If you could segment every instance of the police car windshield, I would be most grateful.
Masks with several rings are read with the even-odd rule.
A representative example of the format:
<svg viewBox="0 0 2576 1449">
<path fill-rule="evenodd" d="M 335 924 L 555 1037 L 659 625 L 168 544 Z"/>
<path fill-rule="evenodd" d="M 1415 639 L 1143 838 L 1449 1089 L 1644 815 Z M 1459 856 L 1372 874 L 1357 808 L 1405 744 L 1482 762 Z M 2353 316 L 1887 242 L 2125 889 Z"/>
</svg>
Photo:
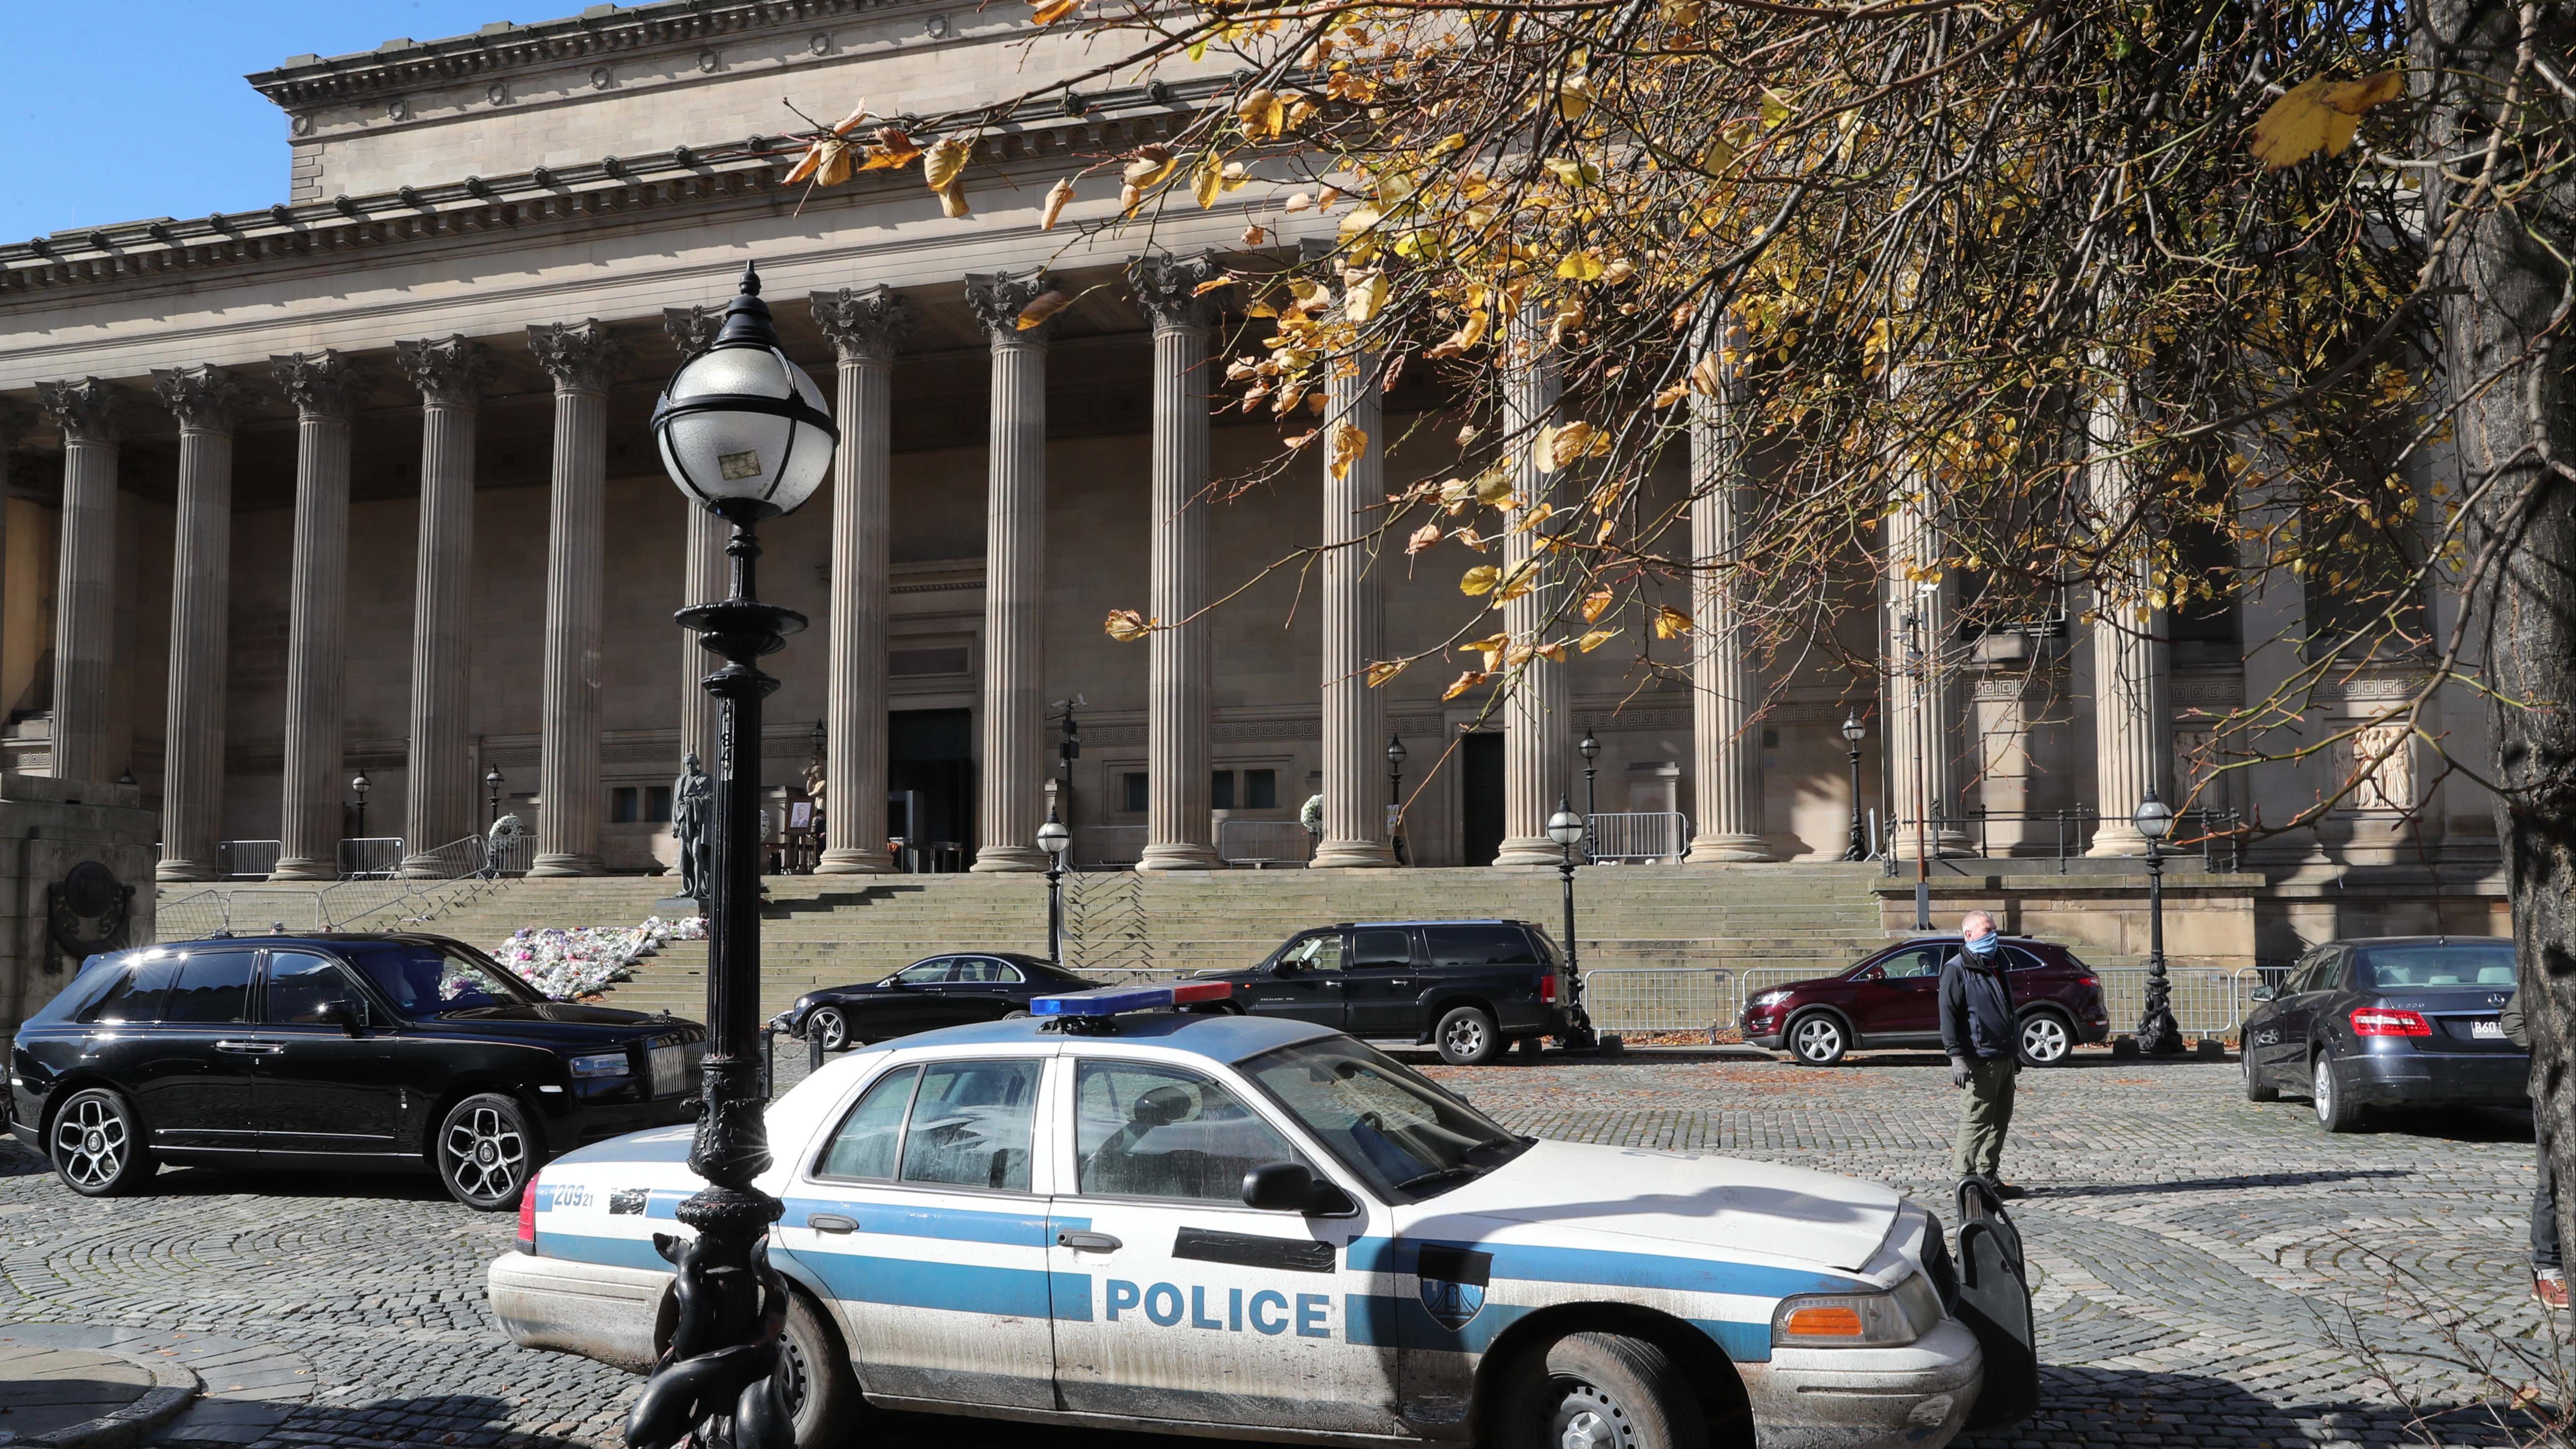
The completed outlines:
<svg viewBox="0 0 2576 1449">
<path fill-rule="evenodd" d="M 1240 1070 L 1293 1116 L 1337 1159 L 1368 1182 L 1378 1194 L 1389 1199 L 1429 1197 L 1489 1171 L 1523 1152 L 1529 1144 L 1442 1089 L 1374 1049 L 1347 1038 L 1330 1038 L 1282 1048 L 1246 1060 Z"/>
</svg>

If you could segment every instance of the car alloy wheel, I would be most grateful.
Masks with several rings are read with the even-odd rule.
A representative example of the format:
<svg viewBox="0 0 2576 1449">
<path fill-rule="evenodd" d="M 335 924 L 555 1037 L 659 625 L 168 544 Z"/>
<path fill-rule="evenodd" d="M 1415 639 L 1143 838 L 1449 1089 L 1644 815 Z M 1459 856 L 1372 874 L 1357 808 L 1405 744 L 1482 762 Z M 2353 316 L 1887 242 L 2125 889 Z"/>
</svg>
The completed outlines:
<svg viewBox="0 0 2576 1449">
<path fill-rule="evenodd" d="M 1804 1064 L 1822 1066 L 1833 1065 L 1841 1059 L 1847 1049 L 1841 1024 L 1830 1015 L 1819 1012 L 1799 1019 L 1791 1028 L 1791 1047 L 1796 1058 Z"/>
<path fill-rule="evenodd" d="M 2362 1109 L 2347 1102 L 2341 1093 L 2335 1077 L 2331 1056 L 2321 1052 L 2315 1059 L 2312 1070 L 2311 1096 L 2317 1122 L 2330 1134 L 2354 1131 L 2361 1125 Z"/>
<path fill-rule="evenodd" d="M 1434 1034 L 1435 1042 L 1444 1061 L 1452 1065 L 1485 1065 L 1499 1057 L 1504 1046 L 1492 1017 L 1480 1007 L 1460 1006 L 1450 1010 L 1438 1021 Z"/>
<path fill-rule="evenodd" d="M 488 1212 L 514 1208 L 534 1168 L 534 1146 L 520 1109 L 507 1098 L 488 1094 L 468 1098 L 450 1112 L 441 1128 L 439 1146 L 440 1169 L 452 1195 L 467 1206 Z"/>
<path fill-rule="evenodd" d="M 2071 1051 L 2073 1043 L 2072 1034 L 2064 1020 L 2051 1012 L 2039 1011 L 2025 1019 L 2020 1028 L 2020 1049 L 2024 1062 L 2036 1066 L 2051 1066 L 2061 1063 Z"/>
<path fill-rule="evenodd" d="M 819 1036 L 824 1050 L 828 1052 L 844 1050 L 849 1043 L 848 1022 L 839 1010 L 827 1007 L 815 1010 L 807 1025 L 808 1034 Z"/>
<path fill-rule="evenodd" d="M 107 1196 L 123 1192 L 152 1173 L 153 1164 L 130 1108 L 118 1094 L 104 1089 L 89 1089 L 75 1095 L 54 1119 L 49 1143 L 54 1164 L 66 1183 L 85 1196 Z"/>
</svg>

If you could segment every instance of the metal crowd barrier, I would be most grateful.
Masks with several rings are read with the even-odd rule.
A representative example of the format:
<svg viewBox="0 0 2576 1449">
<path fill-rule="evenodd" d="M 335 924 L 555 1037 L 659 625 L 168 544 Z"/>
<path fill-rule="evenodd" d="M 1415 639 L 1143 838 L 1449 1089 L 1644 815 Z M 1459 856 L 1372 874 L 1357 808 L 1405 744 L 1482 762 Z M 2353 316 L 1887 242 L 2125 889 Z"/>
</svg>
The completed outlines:
<svg viewBox="0 0 2576 1449">
<path fill-rule="evenodd" d="M 1217 844 L 1219 856 L 1231 865 L 1261 866 L 1270 865 L 1303 865 L 1311 859 L 1316 838 L 1298 821 L 1230 820 L 1220 821 Z"/>
<path fill-rule="evenodd" d="M 338 844 L 338 868 L 341 879 L 385 879 L 399 874 L 406 852 L 406 842 L 400 837 L 342 838 Z"/>
<path fill-rule="evenodd" d="M 2168 964 L 2169 1004 L 2179 1029 L 2187 1035 L 2215 1037 L 2233 1035 L 2244 1018 L 2253 986 L 2245 983 L 2245 971 L 2210 967 L 2180 966 Z M 2114 1037 L 2129 1034 L 2144 1013 L 2149 972 L 2146 967 L 2097 968 Z"/>
<path fill-rule="evenodd" d="M 1587 822 L 1586 854 L 1591 861 L 1679 861 L 1687 851 L 1690 836 L 1688 818 L 1680 812 L 1605 812 L 1592 815 Z"/>
<path fill-rule="evenodd" d="M 1737 1018 L 1734 973 L 1724 968 L 1602 968 L 1582 973 L 1584 1006 L 1597 1029 L 1628 1032 L 1663 1031 L 1707 1031 L 1733 1025 Z"/>
<path fill-rule="evenodd" d="M 222 874 L 226 879 L 264 879 L 273 872 L 282 850 L 282 841 L 273 840 L 240 840 L 219 842 L 217 848 Z"/>
</svg>

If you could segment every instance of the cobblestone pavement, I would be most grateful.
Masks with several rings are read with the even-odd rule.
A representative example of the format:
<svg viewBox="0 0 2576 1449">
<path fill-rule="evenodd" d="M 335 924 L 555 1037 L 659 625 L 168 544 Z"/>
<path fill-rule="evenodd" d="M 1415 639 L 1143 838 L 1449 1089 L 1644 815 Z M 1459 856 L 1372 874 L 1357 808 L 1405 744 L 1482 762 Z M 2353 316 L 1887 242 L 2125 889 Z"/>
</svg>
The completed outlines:
<svg viewBox="0 0 2576 1449">
<path fill-rule="evenodd" d="M 2533 1377 L 2512 1355 L 2551 1352 L 2522 1261 L 2532 1154 L 2527 1117 L 2494 1111 L 2402 1115 L 2357 1136 L 2327 1137 L 2300 1104 L 2243 1102 L 2233 1063 L 2121 1061 L 2086 1052 L 2071 1068 L 2026 1074 L 2005 1172 L 2032 1191 L 2017 1213 L 2036 1269 L 2045 1383 L 2042 1416 L 1989 1444 L 2288 1445 L 2316 1442 L 2504 1443 L 2484 1403 L 2501 1394 L 2446 1359 L 2497 1362 L 2505 1391 Z M 0 1147 L 0 1325 L 86 1324 L 200 1356 L 209 1402 L 165 1431 L 164 1441 L 292 1446 L 613 1444 L 636 1379 L 580 1360 L 511 1349 L 491 1324 L 481 1290 L 484 1265 L 510 1243 L 511 1221 L 458 1209 L 427 1178 L 331 1179 L 165 1170 L 151 1196 L 99 1203 L 74 1198 L 31 1153 Z M 1888 1180 L 1942 1206 L 1956 1097 L 1937 1058 L 1878 1057 L 1824 1072 L 1736 1059 L 1640 1059 L 1430 1070 L 1517 1127 L 1547 1136 L 1739 1155 Z M 1100 1449 L 1111 1437 L 952 1422 L 915 1426 L 952 1442 Z"/>
</svg>

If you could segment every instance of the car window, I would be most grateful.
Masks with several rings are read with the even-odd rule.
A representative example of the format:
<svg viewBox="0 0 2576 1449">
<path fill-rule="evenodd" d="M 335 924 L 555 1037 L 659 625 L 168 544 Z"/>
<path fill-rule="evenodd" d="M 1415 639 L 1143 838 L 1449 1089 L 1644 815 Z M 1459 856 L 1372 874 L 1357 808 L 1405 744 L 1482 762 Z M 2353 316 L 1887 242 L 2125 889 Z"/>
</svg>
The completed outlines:
<svg viewBox="0 0 2576 1449">
<path fill-rule="evenodd" d="M 456 948 L 419 941 L 354 944 L 344 948 L 367 979 L 406 1016 L 426 1017 L 485 1008 L 515 1006 L 537 999 L 532 991 L 496 965 Z"/>
<path fill-rule="evenodd" d="M 2296 994 L 2330 989 L 2330 981 L 2334 973 L 2339 954 L 2331 948 L 2316 951 L 2303 966 L 2284 994 Z"/>
<path fill-rule="evenodd" d="M 1014 984 L 1024 979 L 1017 969 L 997 959 L 976 957 L 978 958 L 957 958 L 948 981 L 952 984 Z"/>
<path fill-rule="evenodd" d="M 1244 1176 L 1256 1166 L 1297 1159 L 1287 1141 L 1224 1086 L 1205 1077 L 1177 1069 L 1116 1062 L 1084 1061 L 1078 1067 L 1077 1172 L 1080 1193 L 1203 1202 L 1241 1202 Z"/>
<path fill-rule="evenodd" d="M 900 1181 L 1026 1192 L 1030 1185 L 1030 1154 L 1040 1063 L 1035 1061 L 973 1061 L 927 1065 L 903 1138 Z"/>
<path fill-rule="evenodd" d="M 1431 966 L 1440 967 L 1536 964 L 1536 959 L 1525 932 L 1516 926 L 1432 926 L 1424 931 Z"/>
<path fill-rule="evenodd" d="M 2022 971 L 2040 969 L 2048 963 L 2033 953 L 2017 947 L 2005 947 L 2008 963 L 2007 971 Z"/>
<path fill-rule="evenodd" d="M 889 1073 L 870 1086 L 833 1134 L 815 1170 L 817 1176 L 863 1180 L 884 1180 L 892 1178 L 901 1131 L 921 1068 L 908 1065 Z"/>
<path fill-rule="evenodd" d="M 1342 938 L 1340 932 L 1321 932 L 1295 940 L 1280 952 L 1275 964 L 1302 971 L 1334 971 L 1340 969 L 1342 962 Z"/>
<path fill-rule="evenodd" d="M 328 1024 L 327 1009 L 334 1002 L 344 1002 L 355 1006 L 364 1000 L 336 962 L 311 953 L 279 951 L 270 954 L 263 994 L 263 1021 L 274 1024 Z"/>
<path fill-rule="evenodd" d="M 1954 952 L 1955 947 L 1944 943 L 1912 947 L 1893 953 L 1878 963 L 1886 978 L 1892 981 L 1937 976 L 1945 958 Z"/>
<path fill-rule="evenodd" d="M 2460 986 L 2467 985 L 2512 987 L 2515 983 L 2515 954 L 2512 942 L 2502 940 L 2491 943 L 2430 943 L 2365 947 L 2356 952 L 2357 984 L 2366 989 Z"/>
<path fill-rule="evenodd" d="M 1427 1196 L 1487 1172 L 1516 1156 L 1528 1144 L 1460 1099 L 1365 1044 L 1337 1035 L 1259 1054 L 1240 1068 L 1335 1156 L 1380 1192 Z"/>
<path fill-rule="evenodd" d="M 1402 928 L 1386 929 L 1357 930 L 1352 934 L 1349 961 L 1352 967 L 1395 966 L 1409 965 L 1412 958 L 1410 932 Z"/>
<path fill-rule="evenodd" d="M 80 1019 L 88 1022 L 131 1024 L 153 1023 L 162 1020 L 167 992 L 177 976 L 181 962 L 175 955 L 144 962 L 123 973 L 107 994 Z"/>
<path fill-rule="evenodd" d="M 897 973 L 896 979 L 906 985 L 944 984 L 951 981 L 955 963 L 951 958 L 937 958 L 916 964 Z"/>
<path fill-rule="evenodd" d="M 245 1008 L 253 958 L 249 951 L 192 952 L 182 963 L 178 977 L 167 998 L 161 1018 L 168 1023 L 215 1024 L 244 1021 Z"/>
</svg>

